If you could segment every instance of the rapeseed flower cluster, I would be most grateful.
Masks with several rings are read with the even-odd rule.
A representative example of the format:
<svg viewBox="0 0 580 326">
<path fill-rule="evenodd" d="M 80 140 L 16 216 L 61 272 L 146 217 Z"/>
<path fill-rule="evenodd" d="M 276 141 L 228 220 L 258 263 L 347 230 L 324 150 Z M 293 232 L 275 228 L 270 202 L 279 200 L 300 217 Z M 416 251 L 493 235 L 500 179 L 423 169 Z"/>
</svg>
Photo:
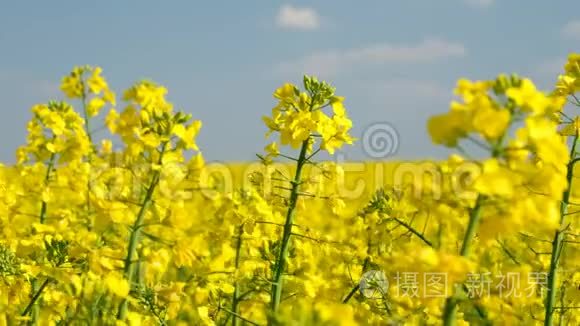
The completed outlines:
<svg viewBox="0 0 580 326">
<path fill-rule="evenodd" d="M 61 88 L 67 100 L 34 105 L 25 143 L 17 151 L 17 164 L 0 167 L 0 325 L 32 324 L 41 325 L 95 324 L 110 325 L 303 325 L 474 324 L 580 324 L 579 222 L 577 208 L 580 198 L 574 175 L 580 124 L 568 111 L 565 103 L 580 106 L 574 94 L 580 89 L 579 55 L 572 54 L 552 93 L 540 92 L 531 80 L 514 75 L 483 81 L 459 80 L 449 111 L 432 117 L 426 125 L 433 142 L 457 151 L 446 160 L 433 163 L 432 175 L 395 184 L 384 175 L 376 185 L 355 198 L 346 195 L 345 187 L 359 181 L 371 183 L 371 176 L 355 178 L 346 172 L 347 164 L 317 161 L 318 153 L 334 154 L 344 146 L 356 144 L 344 99 L 327 83 L 306 75 L 301 87 L 286 83 L 274 91 L 275 107 L 263 120 L 271 141 L 258 156 L 261 160 L 241 183 L 228 190 L 226 181 L 211 172 L 196 141 L 203 123 L 174 108 L 166 88 L 151 81 L 136 82 L 117 99 L 99 67 L 79 66 L 62 79 Z M 501 276 L 518 276 L 520 281 L 507 284 Z M 469 148 L 478 148 L 477 159 L 470 158 Z M 488 284 L 487 292 L 476 286 Z M 107 129 L 108 137 L 96 132 Z"/>
</svg>

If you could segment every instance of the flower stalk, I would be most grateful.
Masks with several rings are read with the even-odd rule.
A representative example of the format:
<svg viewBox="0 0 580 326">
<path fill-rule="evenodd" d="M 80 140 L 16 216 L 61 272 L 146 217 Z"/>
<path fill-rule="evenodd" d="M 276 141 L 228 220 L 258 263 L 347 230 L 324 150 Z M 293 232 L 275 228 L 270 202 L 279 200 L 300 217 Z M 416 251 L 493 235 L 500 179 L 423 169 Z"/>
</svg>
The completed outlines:
<svg viewBox="0 0 580 326">
<path fill-rule="evenodd" d="M 481 218 L 483 196 L 479 195 L 476 200 L 475 206 L 470 210 L 469 221 L 460 252 L 460 256 L 467 257 L 471 250 L 471 244 L 474 237 Z M 454 293 L 452 296 L 447 298 L 446 301 L 443 314 L 443 325 L 448 326 L 455 325 L 457 309 L 458 299 Z"/>
<path fill-rule="evenodd" d="M 240 285 L 236 278 L 234 285 L 234 291 L 232 301 L 232 307 L 233 317 L 232 326 L 238 326 L 239 322 L 240 311 L 239 307 L 240 299 Z M 238 235 L 236 243 L 235 269 L 236 273 L 240 269 L 241 256 L 242 241 L 243 229 L 243 223 L 238 230 Z"/>
<path fill-rule="evenodd" d="M 37 280 L 32 280 L 32 288 L 35 293 L 31 298 L 29 303 L 22 314 L 23 317 L 32 313 L 32 324 L 36 324 L 36 315 L 38 314 L 38 310 L 36 304 L 42 294 L 42 293 L 48 284 L 50 279 L 47 279 L 41 286 L 37 288 Z M 52 153 L 49 159 L 47 169 L 44 180 L 44 185 L 47 186 L 49 182 L 52 171 L 54 167 L 56 157 L 56 153 Z M 46 220 L 46 216 L 48 208 L 48 203 L 42 199 L 40 214 L 39 215 L 39 220 L 41 224 L 44 224 Z"/>
<path fill-rule="evenodd" d="M 47 168 L 46 175 L 45 173 L 44 185 L 47 186 L 49 182 L 51 173 L 53 172 L 56 157 L 56 153 L 52 153 L 49 159 L 49 162 Z M 48 206 L 47 202 L 43 200 L 42 200 L 40 213 L 39 218 L 41 224 L 45 223 Z"/>
<path fill-rule="evenodd" d="M 34 306 L 36 302 L 37 302 L 45 288 L 48 286 L 51 281 L 51 278 L 47 278 L 41 285 L 37 290 L 35 294 L 32 296 L 31 300 L 21 315 L 21 316 L 25 316 L 31 313 Z"/>
<path fill-rule="evenodd" d="M 482 213 L 482 206 L 485 199 L 484 195 L 478 193 L 474 207 L 469 210 L 469 220 L 460 251 L 460 257 L 468 257 L 471 251 L 472 243 L 479 227 Z M 443 326 L 451 326 L 455 325 L 456 319 L 457 307 L 459 300 L 456 293 L 454 293 L 446 299 L 445 305 L 443 311 Z M 507 133 L 504 130 L 504 132 L 491 147 L 491 157 L 495 159 L 499 158 L 502 153 L 502 146 Z M 485 318 L 486 313 L 476 304 L 476 309 L 479 315 Z M 464 284 L 460 290 L 465 292 L 466 288 Z M 509 126 L 512 122 L 512 118 L 510 118 L 508 124 Z"/>
<path fill-rule="evenodd" d="M 135 269 L 135 264 L 134 259 L 138 244 L 139 246 L 141 230 L 145 216 L 151 204 L 156 186 L 158 185 L 161 173 L 161 169 L 156 169 L 153 173 L 150 183 L 147 188 L 147 191 L 141 205 L 135 221 L 132 227 L 128 246 L 127 255 L 124 261 L 124 275 L 125 279 L 132 283 Z M 126 318 L 128 301 L 125 298 L 119 306 L 118 317 L 119 320 L 123 320 Z M 158 164 L 162 163 L 163 156 L 166 150 L 167 142 L 164 142 L 162 146 L 159 159 Z"/>
<path fill-rule="evenodd" d="M 286 218 L 281 245 L 275 267 L 271 298 L 271 310 L 275 313 L 279 307 L 281 299 L 283 286 L 283 274 L 286 267 L 288 253 L 291 239 L 294 220 L 299 193 L 299 188 L 302 181 L 302 171 L 305 164 L 309 138 L 303 141 L 300 153 L 296 165 L 296 170 L 294 178 L 291 184 L 291 190 L 288 210 L 287 211 Z"/>
<path fill-rule="evenodd" d="M 556 230 L 552 244 L 550 267 L 548 274 L 547 290 L 547 294 L 545 302 L 545 311 L 544 326 L 552 326 L 554 317 L 556 297 L 556 286 L 557 280 L 556 278 L 558 271 L 561 253 L 564 241 L 564 233 L 561 228 L 565 223 L 566 217 L 568 213 L 568 208 L 572 187 L 574 165 L 578 160 L 576 157 L 576 150 L 579 138 L 578 131 L 574 137 L 570 154 L 570 160 L 567 169 L 567 180 L 568 184 L 566 189 L 563 194 L 560 209 L 560 229 Z"/>
</svg>

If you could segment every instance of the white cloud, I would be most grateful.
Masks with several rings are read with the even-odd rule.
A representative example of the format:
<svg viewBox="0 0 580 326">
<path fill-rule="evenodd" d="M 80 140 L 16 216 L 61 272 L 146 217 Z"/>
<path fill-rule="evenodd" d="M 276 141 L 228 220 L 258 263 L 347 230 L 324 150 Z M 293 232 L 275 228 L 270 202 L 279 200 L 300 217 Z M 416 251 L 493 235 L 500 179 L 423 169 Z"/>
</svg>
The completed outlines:
<svg viewBox="0 0 580 326">
<path fill-rule="evenodd" d="M 495 1 L 493 0 L 464 0 L 465 3 L 469 5 L 474 7 L 485 8 L 489 7 L 493 5 Z"/>
<path fill-rule="evenodd" d="M 306 7 L 301 8 L 290 5 L 283 5 L 280 9 L 276 18 L 276 22 L 279 27 L 293 29 L 311 30 L 316 29 L 320 26 L 320 17 L 314 9 Z"/>
<path fill-rule="evenodd" d="M 423 80 L 401 79 L 393 79 L 378 83 L 379 93 L 388 94 L 394 97 L 398 96 L 408 100 L 412 97 L 420 98 L 426 100 L 450 100 L 452 97 L 452 91 L 450 88 L 446 88 L 436 82 Z"/>
<path fill-rule="evenodd" d="M 569 21 L 561 30 L 561 35 L 566 38 L 576 40 L 580 40 L 580 20 Z"/>
<path fill-rule="evenodd" d="M 341 70 L 349 68 L 356 65 L 369 64 L 407 64 L 430 63 L 446 58 L 453 57 L 461 57 L 465 56 L 467 51 L 462 44 L 435 39 L 426 39 L 419 43 L 411 45 L 386 43 L 382 43 L 371 45 L 364 47 L 341 50 L 332 50 L 320 51 L 304 57 L 296 61 L 283 63 L 277 69 L 282 72 L 288 72 L 315 73 L 321 75 L 331 75 L 336 73 Z"/>
<path fill-rule="evenodd" d="M 379 111 L 399 112 L 406 107 L 416 112 L 426 112 L 432 110 L 434 105 L 444 109 L 449 101 L 453 99 L 452 85 L 446 85 L 435 80 L 430 80 L 412 78 L 395 78 L 383 80 L 369 80 L 356 83 L 358 90 L 367 98 L 371 101 L 371 107 L 375 108 Z M 407 118 L 412 118 L 408 114 Z"/>
</svg>

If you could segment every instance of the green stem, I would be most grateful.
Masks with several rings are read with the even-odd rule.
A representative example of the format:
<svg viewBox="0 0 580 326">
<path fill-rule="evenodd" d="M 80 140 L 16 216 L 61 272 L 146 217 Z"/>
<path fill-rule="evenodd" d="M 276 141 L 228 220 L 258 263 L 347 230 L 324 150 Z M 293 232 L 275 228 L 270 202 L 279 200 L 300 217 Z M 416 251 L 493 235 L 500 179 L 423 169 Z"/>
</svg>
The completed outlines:
<svg viewBox="0 0 580 326">
<path fill-rule="evenodd" d="M 432 243 L 432 242 L 425 238 L 423 234 L 419 232 L 408 224 L 401 220 L 395 217 L 392 217 L 392 219 L 396 221 L 398 224 L 402 226 L 410 232 L 412 233 L 420 239 L 426 244 L 430 247 L 434 247 Z"/>
<path fill-rule="evenodd" d="M 232 326 L 237 326 L 239 321 L 240 311 L 239 307 L 240 299 L 240 287 L 238 282 L 236 278 L 234 285 L 234 290 L 232 302 L 232 310 L 234 313 L 233 315 Z M 243 223 L 239 228 L 237 241 L 236 246 L 235 269 L 237 272 L 239 269 L 241 258 L 242 239 L 243 231 Z"/>
<path fill-rule="evenodd" d="M 37 290 L 35 294 L 31 299 L 22 316 L 32 313 L 32 319 L 31 323 L 35 325 L 37 317 L 38 313 L 38 307 L 35 307 L 35 303 L 37 302 L 47 284 L 48 286 L 49 279 L 47 279 Z M 44 184 L 46 187 L 49 183 L 50 176 L 54 167 L 56 155 L 56 153 L 52 153 L 50 157 L 45 176 L 44 180 Z M 41 208 L 39 216 L 40 223 L 43 224 L 45 223 L 48 206 L 47 202 L 43 200 L 41 204 Z M 36 280 L 32 280 L 32 288 L 34 292 L 36 285 Z"/>
<path fill-rule="evenodd" d="M 225 311 L 227 313 L 238 318 L 246 323 L 252 325 L 259 326 L 261 325 L 244 317 L 224 307 L 221 307 L 221 309 Z"/>
<path fill-rule="evenodd" d="M 90 119 L 86 102 L 87 97 L 85 89 L 84 81 L 80 80 L 83 88 L 82 97 L 82 102 L 84 118 L 86 133 L 90 143 L 91 143 L 91 148 L 93 145 L 92 140 L 92 136 L 90 130 Z"/>
<path fill-rule="evenodd" d="M 544 326 L 553 326 L 554 307 L 556 299 L 556 277 L 558 270 L 561 252 L 564 239 L 564 234 L 560 227 L 565 223 L 565 219 L 568 211 L 568 205 L 570 198 L 572 188 L 573 172 L 575 164 L 578 161 L 575 159 L 577 146 L 578 144 L 579 136 L 577 133 L 574 138 L 570 154 L 570 161 L 567 167 L 567 180 L 568 184 L 566 190 L 564 191 L 560 209 L 561 211 L 559 230 L 556 230 L 554 238 L 552 242 L 552 248 L 550 266 L 548 275 L 547 294 L 545 304 L 545 313 Z"/>
<path fill-rule="evenodd" d="M 36 302 L 37 302 L 46 286 L 51 282 L 51 278 L 47 278 L 38 289 L 31 299 L 31 300 L 25 309 L 22 313 L 21 316 L 25 316 L 29 314 L 32 310 Z"/>
<path fill-rule="evenodd" d="M 483 196 L 478 194 L 475 205 L 470 211 L 469 217 L 469 221 L 460 252 L 461 257 L 466 257 L 469 255 L 471 248 L 471 244 L 476 232 L 481 217 Z M 455 325 L 458 300 L 455 293 L 446 299 L 443 315 L 443 324 L 447 326 Z"/>
<path fill-rule="evenodd" d="M 369 239 L 367 243 L 367 256 L 363 262 L 362 271 L 363 275 L 366 272 L 370 262 L 372 244 L 370 238 Z M 351 290 L 347 296 L 346 296 L 342 302 L 343 304 L 347 304 L 352 298 L 356 293 L 356 292 L 360 290 L 360 280 Z"/>
<path fill-rule="evenodd" d="M 282 293 L 282 280 L 289 248 L 292 233 L 292 229 L 296 206 L 299 195 L 299 188 L 301 181 L 301 176 L 303 167 L 306 161 L 306 155 L 309 139 L 306 139 L 303 143 L 297 163 L 295 175 L 292 183 L 292 187 L 290 195 L 289 205 L 286 216 L 286 219 L 283 232 L 283 236 L 279 253 L 275 266 L 275 273 L 272 286 L 271 309 L 274 314 L 277 311 L 280 304 Z"/>
<path fill-rule="evenodd" d="M 469 223 L 465 234 L 460 253 L 461 257 L 467 257 L 470 253 L 472 241 L 475 235 L 478 224 L 481 217 L 481 211 L 483 196 L 479 195 L 473 208 L 470 212 Z"/>
<path fill-rule="evenodd" d="M 434 244 L 423 236 L 415 229 L 410 225 L 405 223 L 394 217 L 393 218 L 397 221 L 420 239 L 427 245 L 434 249 L 439 249 Z M 483 319 L 483 324 L 487 325 L 491 323 L 487 319 L 487 313 L 484 308 L 479 303 L 475 302 L 473 304 L 476 310 L 479 317 Z M 469 289 L 465 284 L 462 284 L 462 289 L 466 294 Z M 468 248 L 465 250 L 469 251 Z"/>
<path fill-rule="evenodd" d="M 44 181 L 44 185 L 47 186 L 49 182 L 50 176 L 54 167 L 56 155 L 56 153 L 52 153 L 50 157 Z M 47 210 L 47 203 L 43 200 L 41 205 L 41 209 L 39 217 L 40 223 L 43 224 L 45 223 Z"/>
<path fill-rule="evenodd" d="M 91 163 L 92 159 L 92 155 L 95 150 L 90 129 L 90 118 L 88 113 L 87 102 L 86 104 L 87 95 L 85 89 L 85 85 L 83 80 L 81 78 L 82 89 L 83 87 L 82 100 L 82 104 L 84 117 L 85 129 L 86 134 L 88 139 L 90 143 L 91 148 L 87 158 L 88 162 Z M 91 191 L 91 180 L 90 182 L 91 174 L 89 170 L 89 179 L 87 183 L 87 192 L 86 196 L 87 206 L 87 217 L 90 230 L 93 226 L 93 222 L 90 217 L 91 213 L 90 195 Z M 89 163 L 89 168 L 90 170 L 91 165 Z"/>
<path fill-rule="evenodd" d="M 131 230 L 127 255 L 124 261 L 124 275 L 125 279 L 132 283 L 133 276 L 135 268 L 134 261 L 135 252 L 140 240 L 140 233 L 145 215 L 152 201 L 154 191 L 159 181 L 160 175 L 160 170 L 158 169 L 154 171 L 144 199 L 140 206 L 139 212 Z M 126 316 L 128 302 L 125 298 L 119 306 L 118 317 L 119 320 L 124 320 Z M 166 148 L 167 142 L 164 142 L 162 146 L 158 164 L 162 163 L 163 156 Z"/>
<path fill-rule="evenodd" d="M 352 298 L 360 288 L 360 283 L 357 283 L 351 290 L 348 295 L 344 298 L 342 303 L 345 304 L 347 304 Z"/>
<path fill-rule="evenodd" d="M 477 231 L 481 217 L 482 211 L 482 204 L 484 199 L 484 195 L 478 194 L 475 205 L 469 212 L 469 219 L 467 229 L 462 244 L 460 252 L 460 256 L 465 257 L 469 256 L 471 249 L 471 245 Z M 445 304 L 443 312 L 443 325 L 448 326 L 455 325 L 458 300 L 456 293 L 454 293 L 449 297 L 447 298 Z M 502 145 L 506 136 L 505 132 L 491 148 L 491 154 L 492 158 L 496 159 L 502 155 Z M 476 306 L 478 313 L 482 316 L 483 310 Z M 465 290 L 465 285 L 461 288 Z"/>
</svg>

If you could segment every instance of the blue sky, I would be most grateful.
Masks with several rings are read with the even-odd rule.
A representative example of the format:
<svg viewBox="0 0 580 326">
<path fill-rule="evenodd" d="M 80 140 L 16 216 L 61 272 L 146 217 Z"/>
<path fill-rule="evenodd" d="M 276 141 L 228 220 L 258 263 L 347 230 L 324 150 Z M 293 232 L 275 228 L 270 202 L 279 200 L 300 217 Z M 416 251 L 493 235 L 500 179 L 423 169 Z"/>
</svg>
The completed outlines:
<svg viewBox="0 0 580 326">
<path fill-rule="evenodd" d="M 73 65 L 88 64 L 101 66 L 112 87 L 118 91 L 143 78 L 149 78 L 168 87 L 170 101 L 204 123 L 198 142 L 207 160 L 253 160 L 266 144 L 261 116 L 269 113 L 274 103 L 271 92 L 285 81 L 300 82 L 303 73 L 316 74 L 335 85 L 339 94 L 346 97 L 346 104 L 355 125 L 353 134 L 359 138 L 372 123 L 387 122 L 398 131 L 398 150 L 389 159 L 415 159 L 444 157 L 446 149 L 432 145 L 425 128 L 429 115 L 446 111 L 457 79 L 463 77 L 478 79 L 492 78 L 499 73 L 516 72 L 532 78 L 543 87 L 550 87 L 569 52 L 580 51 L 580 4 L 575 0 L 546 1 L 534 0 L 462 0 L 352 1 L 131 1 L 47 1 L 29 2 L 0 0 L 0 98 L 2 107 L 0 161 L 13 162 L 15 149 L 25 141 L 26 125 L 33 104 L 61 97 L 58 88 L 60 79 Z M 349 160 L 369 159 L 360 143 L 344 151 L 343 158 Z"/>
</svg>

